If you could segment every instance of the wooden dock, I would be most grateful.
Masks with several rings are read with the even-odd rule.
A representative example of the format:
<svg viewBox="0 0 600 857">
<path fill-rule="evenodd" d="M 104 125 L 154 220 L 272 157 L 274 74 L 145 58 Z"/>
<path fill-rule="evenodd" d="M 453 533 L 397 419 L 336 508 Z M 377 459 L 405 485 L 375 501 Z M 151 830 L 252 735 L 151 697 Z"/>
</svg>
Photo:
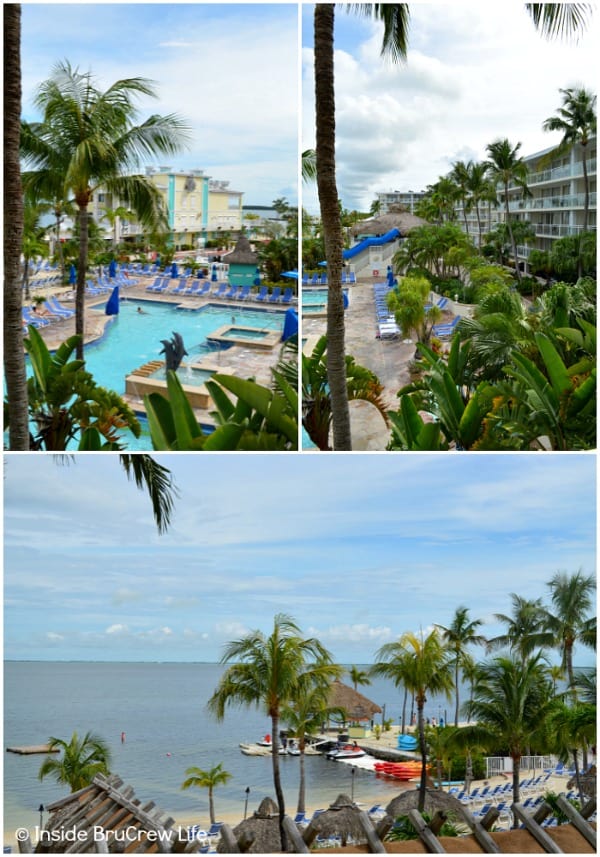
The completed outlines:
<svg viewBox="0 0 600 857">
<path fill-rule="evenodd" d="M 43 744 L 39 745 L 31 745 L 12 747 L 7 747 L 5 752 L 8 752 L 20 755 L 47 754 L 50 753 L 58 753 L 60 752 L 59 748 L 50 749 L 49 744 Z"/>
</svg>

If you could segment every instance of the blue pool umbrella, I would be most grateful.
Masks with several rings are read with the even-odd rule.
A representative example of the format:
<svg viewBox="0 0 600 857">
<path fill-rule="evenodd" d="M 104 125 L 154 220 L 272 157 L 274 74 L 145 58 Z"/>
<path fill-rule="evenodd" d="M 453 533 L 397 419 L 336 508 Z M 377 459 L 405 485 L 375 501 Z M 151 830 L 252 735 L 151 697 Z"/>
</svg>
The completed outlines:
<svg viewBox="0 0 600 857">
<path fill-rule="evenodd" d="M 173 261 L 171 268 L 171 278 L 174 279 L 178 277 L 178 270 L 177 263 Z"/>
<path fill-rule="evenodd" d="M 73 286 L 76 282 L 77 276 L 75 266 L 71 264 L 69 272 L 69 283 Z"/>
<path fill-rule="evenodd" d="M 349 302 L 348 293 L 344 290 L 342 294 L 343 296 L 343 309 L 347 309 Z"/>
<path fill-rule="evenodd" d="M 113 279 L 116 275 L 116 268 L 117 268 L 115 259 L 111 259 L 110 263 L 109 264 L 109 277 Z"/>
<path fill-rule="evenodd" d="M 296 310 L 292 307 L 290 307 L 285 314 L 284 324 L 282 336 L 282 341 L 285 341 L 298 333 L 298 316 Z"/>
<path fill-rule="evenodd" d="M 259 268 L 256 268 L 255 276 L 254 279 L 253 283 L 256 287 L 260 285 L 260 272 Z"/>
<path fill-rule="evenodd" d="M 387 280 L 388 286 L 393 287 L 394 283 L 394 275 L 391 267 L 389 266 L 388 265 L 387 274 Z"/>
<path fill-rule="evenodd" d="M 284 277 L 298 280 L 299 278 L 299 272 L 296 270 L 292 271 L 287 271 L 282 273 L 281 276 Z"/>
<path fill-rule="evenodd" d="M 119 288 L 117 285 L 113 290 L 110 297 L 107 302 L 105 310 L 105 315 L 117 315 L 119 312 Z"/>
<path fill-rule="evenodd" d="M 216 264 L 212 264 L 211 281 L 216 283 L 217 279 L 217 268 Z"/>
<path fill-rule="evenodd" d="M 327 265 L 327 261 L 322 261 L 317 264 L 322 267 L 326 267 Z"/>
</svg>

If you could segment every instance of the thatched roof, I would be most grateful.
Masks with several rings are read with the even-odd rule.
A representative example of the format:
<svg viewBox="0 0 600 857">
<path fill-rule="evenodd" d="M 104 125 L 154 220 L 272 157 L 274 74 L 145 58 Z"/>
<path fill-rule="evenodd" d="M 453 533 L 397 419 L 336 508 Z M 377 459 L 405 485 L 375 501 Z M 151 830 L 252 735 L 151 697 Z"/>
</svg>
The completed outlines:
<svg viewBox="0 0 600 857">
<path fill-rule="evenodd" d="M 336 707 L 345 709 L 348 721 L 370 720 L 375 714 L 383 712 L 379 706 L 357 691 L 335 679 L 331 686 L 327 702 L 328 707 Z"/>
<path fill-rule="evenodd" d="M 277 853 L 282 851 L 279 823 L 279 814 L 277 805 L 270 797 L 265 797 L 251 817 L 243 821 L 232 830 L 238 841 L 246 839 L 248 841 L 253 840 L 247 851 L 249 853 Z M 216 848 L 221 853 L 227 853 L 225 843 L 221 840 Z"/>
<path fill-rule="evenodd" d="M 359 820 L 360 809 L 346 794 L 340 794 L 327 810 L 317 816 L 312 824 L 314 828 L 318 830 L 319 834 L 324 837 L 339 835 L 344 843 L 350 837 L 356 841 L 365 841 L 365 831 Z"/>
<path fill-rule="evenodd" d="M 239 264 L 252 265 L 256 266 L 258 262 L 258 255 L 252 251 L 250 243 L 248 239 L 245 235 L 241 235 L 238 240 L 234 249 L 231 253 L 222 256 L 222 262 L 229 264 Z"/>
<path fill-rule="evenodd" d="M 426 788 L 424 810 L 432 816 L 438 809 L 447 812 L 452 812 L 463 818 L 463 805 L 455 798 L 444 791 Z M 414 790 L 403 792 L 389 803 L 386 808 L 386 813 L 394 819 L 400 816 L 406 816 L 411 809 L 418 809 L 420 789 L 414 789 Z"/>
<path fill-rule="evenodd" d="M 403 236 L 416 227 L 427 225 L 426 221 L 406 211 L 399 211 L 384 214 L 368 220 L 363 220 L 356 223 L 350 230 L 352 235 L 383 235 L 396 227 Z"/>
</svg>

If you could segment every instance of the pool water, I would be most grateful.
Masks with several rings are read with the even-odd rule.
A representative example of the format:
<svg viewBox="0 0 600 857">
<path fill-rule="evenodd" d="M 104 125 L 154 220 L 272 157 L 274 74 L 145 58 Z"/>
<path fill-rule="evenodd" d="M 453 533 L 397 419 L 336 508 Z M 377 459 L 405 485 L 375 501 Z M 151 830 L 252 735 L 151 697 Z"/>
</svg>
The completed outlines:
<svg viewBox="0 0 600 857">
<path fill-rule="evenodd" d="M 231 328 L 220 335 L 224 338 L 241 339 L 250 341 L 263 339 L 266 335 L 267 332 L 255 330 L 249 330 L 241 328 Z"/>
<path fill-rule="evenodd" d="M 200 369 L 187 366 L 182 366 L 177 370 L 177 374 L 182 384 L 192 386 L 201 386 L 212 377 L 215 371 L 207 369 Z M 159 380 L 166 381 L 166 369 L 162 367 L 147 377 Z"/>
<path fill-rule="evenodd" d="M 328 289 L 318 289 L 302 290 L 302 306 L 304 308 L 316 305 L 322 305 L 327 303 Z"/>
<path fill-rule="evenodd" d="M 121 394 L 125 392 L 125 377 L 134 370 L 150 360 L 164 359 L 162 340 L 170 340 L 174 331 L 182 336 L 187 355 L 183 361 L 196 359 L 201 353 L 214 352 L 214 347 L 207 343 L 206 337 L 220 327 L 231 323 L 283 331 L 284 313 L 209 304 L 195 312 L 186 312 L 163 303 L 128 300 L 121 302 L 119 314 L 108 325 L 102 339 L 85 347 L 86 369 L 92 373 L 96 382 Z M 105 304 L 101 304 L 87 312 L 104 312 Z M 138 314 L 138 307 L 142 307 L 143 312 Z"/>
</svg>

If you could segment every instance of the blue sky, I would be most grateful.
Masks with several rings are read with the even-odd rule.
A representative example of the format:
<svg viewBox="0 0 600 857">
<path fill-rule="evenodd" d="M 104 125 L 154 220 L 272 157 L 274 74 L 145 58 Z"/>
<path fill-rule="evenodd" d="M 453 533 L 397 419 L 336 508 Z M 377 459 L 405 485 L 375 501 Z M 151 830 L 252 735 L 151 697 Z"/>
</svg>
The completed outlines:
<svg viewBox="0 0 600 857">
<path fill-rule="evenodd" d="M 492 614 L 510 612 L 509 593 L 546 598 L 546 583 L 556 571 L 595 571 L 595 455 L 303 455 L 161 455 L 158 460 L 170 467 L 180 492 L 169 534 L 157 535 L 147 498 L 126 480 L 115 456 L 81 454 L 70 466 L 61 466 L 53 455 L 5 455 L 5 657 L 18 659 L 149 660 L 216 661 L 224 643 L 256 627 L 269 632 L 275 612 L 290 613 L 306 633 L 317 635 L 341 662 L 369 662 L 379 647 L 405 631 L 448 623 L 461 603 L 486 622 L 482 633 L 491 636 L 501 631 Z M 593 655 L 580 648 L 575 661 L 593 663 Z"/>
<path fill-rule="evenodd" d="M 296 4 L 256 4 L 72 3 L 66 4 L 24 3 L 22 17 L 23 110 L 25 117 L 34 120 L 33 96 L 38 85 L 50 76 L 53 65 L 65 59 L 82 71 L 92 71 L 101 90 L 120 78 L 142 76 L 156 81 L 159 99 L 140 102 L 140 119 L 152 113 L 178 113 L 186 119 L 193 130 L 190 148 L 167 162 L 176 169 L 199 168 L 215 179 L 229 181 L 232 189 L 244 191 L 244 204 L 267 204 L 282 196 L 297 204 L 298 101 L 298 12 Z"/>
<path fill-rule="evenodd" d="M 337 170 L 338 192 L 346 209 L 368 210 L 378 191 L 419 191 L 450 171 L 453 161 L 471 159 L 478 161 L 487 158 L 485 146 L 499 137 L 508 137 L 513 144 L 522 143 L 521 153 L 527 155 L 557 144 L 561 134 L 543 132 L 542 123 L 561 106 L 560 88 L 582 85 L 596 91 L 597 46 L 600 39 L 600 27 L 598 13 L 579 42 L 547 41 L 537 33 L 521 2 L 410 2 L 409 54 L 406 65 L 395 65 L 380 58 L 382 28 L 379 23 L 346 13 L 336 3 L 335 34 Z M 314 147 L 313 5 L 304 5 L 302 21 L 303 64 L 302 148 Z M 316 188 L 307 184 L 303 189 L 304 207 L 317 214 Z"/>
</svg>

